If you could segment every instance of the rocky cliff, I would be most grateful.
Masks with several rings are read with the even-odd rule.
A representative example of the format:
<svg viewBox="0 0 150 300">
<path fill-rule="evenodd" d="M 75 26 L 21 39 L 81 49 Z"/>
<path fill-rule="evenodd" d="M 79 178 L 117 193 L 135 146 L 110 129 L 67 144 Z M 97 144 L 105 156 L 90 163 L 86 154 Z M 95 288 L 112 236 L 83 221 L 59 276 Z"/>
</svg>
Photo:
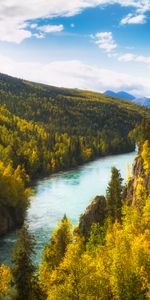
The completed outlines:
<svg viewBox="0 0 150 300">
<path fill-rule="evenodd" d="M 79 233 L 88 239 L 90 235 L 90 233 L 91 227 L 93 223 L 98 223 L 102 225 L 104 224 L 105 217 L 109 216 L 108 215 L 106 200 L 104 196 L 96 196 L 92 202 L 87 208 L 84 214 L 80 216 L 79 227 Z M 133 175 L 131 179 L 128 184 L 127 188 L 125 189 L 124 196 L 123 198 L 126 199 L 127 203 L 130 205 L 136 201 L 137 199 L 137 186 L 140 182 L 144 188 L 144 193 L 146 193 L 146 196 L 150 196 L 150 170 L 146 173 L 143 166 L 143 160 L 141 156 L 139 156 L 141 155 L 137 156 L 134 162 L 133 169 Z M 138 196 L 139 198 L 139 193 Z"/>
<path fill-rule="evenodd" d="M 142 184 L 145 189 L 145 191 L 147 194 L 148 197 L 150 194 L 150 169 L 146 174 L 143 167 L 143 160 L 141 156 L 139 156 L 141 155 L 137 156 L 134 162 L 133 169 L 133 174 L 132 178 L 129 182 L 128 186 L 126 190 L 126 198 L 129 204 L 133 201 L 136 200 L 136 190 L 137 184 L 141 178 L 142 180 Z"/>
<path fill-rule="evenodd" d="M 17 208 L 0 207 L 0 236 L 1 236 L 18 227 L 20 227 L 23 223 L 24 218 L 22 214 L 22 212 L 19 208 L 15 209 Z"/>
<path fill-rule="evenodd" d="M 81 214 L 79 225 L 79 231 L 81 235 L 82 235 L 88 239 L 90 235 L 90 230 L 93 223 L 100 223 L 102 226 L 107 213 L 106 202 L 106 200 L 104 196 L 96 196 L 92 202 L 86 209 L 85 213 L 82 216 Z"/>
</svg>

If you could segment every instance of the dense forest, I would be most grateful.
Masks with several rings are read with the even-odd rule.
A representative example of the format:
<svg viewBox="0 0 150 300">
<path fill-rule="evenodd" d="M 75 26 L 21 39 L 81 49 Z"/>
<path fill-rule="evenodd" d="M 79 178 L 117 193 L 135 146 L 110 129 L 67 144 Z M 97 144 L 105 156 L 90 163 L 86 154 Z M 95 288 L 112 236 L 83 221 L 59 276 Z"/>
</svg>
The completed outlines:
<svg viewBox="0 0 150 300">
<path fill-rule="evenodd" d="M 38 268 L 34 265 L 32 257 L 33 257 L 36 242 L 33 235 L 29 232 L 26 226 L 21 229 L 16 244 L 14 251 L 12 265 L 11 269 L 3 265 L 0 268 L 0 295 L 1 299 L 21 300 L 57 300 L 61 299 L 68 300 L 112 300 L 143 300 L 150 299 L 150 187 L 150 125 L 144 121 L 132 132 L 139 145 L 139 153 L 135 163 L 133 176 L 129 176 L 125 187 L 123 186 L 120 171 L 113 167 L 110 181 L 107 188 L 106 197 L 98 196 L 89 209 L 80 218 L 79 226 L 74 228 L 66 216 L 61 220 L 50 239 L 50 241 L 45 247 L 41 264 Z M 102 204 L 93 219 L 94 207 L 99 201 Z M 88 225 L 89 231 L 82 230 Z M 89 221 L 87 224 L 87 212 Z"/>
<path fill-rule="evenodd" d="M 29 82 L 17 79 L 0 74 L 0 128 L 1 132 L 0 137 L 0 159 L 6 163 L 12 163 L 15 169 L 20 164 L 32 179 L 36 177 L 49 174 L 56 171 L 70 168 L 103 155 L 126 152 L 133 150 L 135 145 L 128 136 L 130 131 L 145 117 L 149 117 L 149 111 L 127 101 L 115 100 L 100 94 L 76 90 L 62 89 Z"/>
<path fill-rule="evenodd" d="M 0 178 L 0 216 L 4 216 L 7 212 L 4 213 L 3 208 L 7 209 L 12 218 L 18 219 L 18 215 L 23 217 L 17 223 L 20 225 L 23 221 L 26 210 L 29 204 L 28 198 L 31 191 L 29 188 L 32 180 L 62 170 L 69 169 L 98 157 L 110 154 L 114 154 L 132 151 L 135 147 L 135 141 L 130 138 L 132 130 L 144 119 L 150 117 L 150 111 L 128 101 L 110 98 L 101 94 L 86 91 L 63 89 L 30 82 L 10 77 L 6 75 L 0 74 Z M 11 224 L 13 222 L 7 219 L 7 223 Z M 2 221 L 1 228 L 4 222 Z M 7 231 L 7 225 L 5 231 Z"/>
</svg>

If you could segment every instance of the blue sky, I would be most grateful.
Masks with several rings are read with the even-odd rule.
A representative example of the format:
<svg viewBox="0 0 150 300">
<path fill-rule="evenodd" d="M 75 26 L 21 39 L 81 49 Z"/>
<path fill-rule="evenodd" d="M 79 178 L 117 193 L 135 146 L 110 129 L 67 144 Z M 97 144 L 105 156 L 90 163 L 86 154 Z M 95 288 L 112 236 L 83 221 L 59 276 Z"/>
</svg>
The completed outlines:
<svg viewBox="0 0 150 300">
<path fill-rule="evenodd" d="M 77 88 L 94 90 L 102 92 L 108 89 L 119 90 L 125 90 L 139 96 L 150 96 L 150 0 L 76 0 L 72 1 L 68 0 L 27 0 L 23 3 L 19 0 L 1 0 L 0 15 L 0 72 L 6 73 L 18 77 L 52 85 Z"/>
</svg>

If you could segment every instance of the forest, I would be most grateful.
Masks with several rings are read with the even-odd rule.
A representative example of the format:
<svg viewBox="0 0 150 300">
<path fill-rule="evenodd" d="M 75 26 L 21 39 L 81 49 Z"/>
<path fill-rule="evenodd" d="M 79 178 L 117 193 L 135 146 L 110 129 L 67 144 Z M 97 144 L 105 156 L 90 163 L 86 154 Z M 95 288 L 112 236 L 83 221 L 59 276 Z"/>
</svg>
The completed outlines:
<svg viewBox="0 0 150 300">
<path fill-rule="evenodd" d="M 33 180 L 63 170 L 69 169 L 94 159 L 105 155 L 129 152 L 135 150 L 135 144 L 138 144 L 145 176 L 149 176 L 150 160 L 150 127 L 149 123 L 150 111 L 131 102 L 119 99 L 115 99 L 93 92 L 57 88 L 34 83 L 14 78 L 0 74 L 0 211 L 3 215 L 3 208 L 13 215 L 19 215 L 22 226 L 29 204 L 29 198 L 32 193 L 31 187 Z M 45 247 L 42 261 L 40 266 L 35 266 L 33 260 L 36 242 L 26 226 L 21 228 L 15 248 L 11 269 L 4 265 L 0 265 L 0 299 L 22 300 L 81 299 L 93 300 L 102 299 L 150 299 L 150 271 L 149 234 L 150 214 L 149 198 L 141 176 L 137 181 L 134 193 L 129 201 L 125 201 L 126 197 L 126 189 L 122 184 L 122 179 L 118 169 L 112 168 L 112 177 L 108 186 L 104 209 L 100 223 L 91 223 L 87 236 L 86 232 L 83 214 L 77 228 L 73 227 L 66 215 L 58 225 L 51 238 L 49 244 Z M 129 182 L 132 186 L 132 181 L 130 177 Z"/>
<path fill-rule="evenodd" d="M 23 217 L 29 204 L 28 198 L 31 192 L 30 187 L 32 181 L 39 177 L 46 176 L 58 171 L 69 169 L 94 159 L 105 155 L 123 153 L 133 151 L 135 147 L 135 141 L 129 137 L 131 132 L 144 118 L 148 119 L 150 115 L 150 111 L 144 108 L 125 100 L 114 99 L 97 93 L 85 91 L 64 89 L 44 85 L 30 82 L 0 74 L 0 174 L 1 178 L 0 185 L 0 207 L 4 206 L 10 210 L 13 208 L 19 208 L 19 212 Z"/>
<path fill-rule="evenodd" d="M 61 299 L 68 300 L 85 300 L 90 299 L 97 300 L 133 300 L 143 300 L 150 299 L 150 189 L 147 187 L 150 182 L 150 124 L 144 121 L 132 133 L 138 144 L 140 150 L 136 159 L 137 169 L 134 170 L 133 176 L 129 175 L 125 186 L 123 185 L 121 176 L 119 171 L 113 166 L 111 177 L 107 189 L 106 198 L 99 197 L 99 201 L 105 202 L 105 204 L 100 212 L 103 216 L 99 222 L 93 219 L 87 235 L 83 229 L 86 224 L 85 219 L 85 213 L 81 217 L 78 226 L 74 227 L 66 215 L 59 223 L 44 250 L 41 264 L 35 267 L 33 258 L 36 242 L 34 237 L 28 230 L 26 225 L 20 230 L 14 250 L 11 269 L 1 264 L 0 271 L 0 295 L 1 299 L 21 300 L 57 300 Z"/>
</svg>

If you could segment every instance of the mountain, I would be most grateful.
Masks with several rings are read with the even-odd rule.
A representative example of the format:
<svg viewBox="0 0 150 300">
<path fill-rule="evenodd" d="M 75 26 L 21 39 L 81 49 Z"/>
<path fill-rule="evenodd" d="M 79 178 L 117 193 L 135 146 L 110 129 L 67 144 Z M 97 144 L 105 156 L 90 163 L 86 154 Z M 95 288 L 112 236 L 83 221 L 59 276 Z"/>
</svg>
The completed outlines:
<svg viewBox="0 0 150 300">
<path fill-rule="evenodd" d="M 119 98 L 131 101 L 135 99 L 136 98 L 132 95 L 126 92 L 122 91 L 116 92 L 109 90 L 107 90 L 104 94 L 108 96 L 113 97 Z"/>
<path fill-rule="evenodd" d="M 145 106 L 146 107 L 150 107 L 150 98 L 142 97 L 144 98 L 137 98 L 133 100 L 134 103 Z"/>
<path fill-rule="evenodd" d="M 133 102 L 139 105 L 145 106 L 146 107 L 150 107 L 150 98 L 145 97 L 137 98 L 134 96 L 128 93 L 123 91 L 118 92 L 110 91 L 112 90 L 108 90 L 103 94 L 110 97 L 112 97 L 128 100 Z"/>
</svg>

